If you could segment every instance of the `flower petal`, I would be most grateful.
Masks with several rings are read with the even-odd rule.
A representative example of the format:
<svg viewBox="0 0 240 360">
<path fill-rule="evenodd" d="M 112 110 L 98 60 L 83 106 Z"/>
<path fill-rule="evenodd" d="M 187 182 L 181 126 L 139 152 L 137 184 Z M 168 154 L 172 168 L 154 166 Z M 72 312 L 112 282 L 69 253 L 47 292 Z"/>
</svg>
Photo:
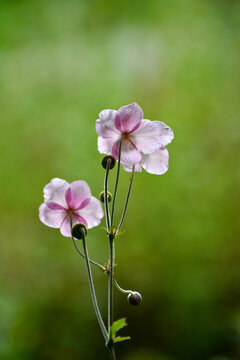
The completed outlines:
<svg viewBox="0 0 240 360">
<path fill-rule="evenodd" d="M 164 123 L 160 121 L 154 121 L 158 126 L 160 130 L 161 144 L 161 145 L 165 146 L 171 142 L 173 140 L 174 136 L 172 129 L 169 127 Z"/>
<path fill-rule="evenodd" d="M 122 107 L 118 110 L 116 115 L 115 116 L 115 125 L 118 130 L 122 133 L 130 133 L 136 130 L 140 125 L 143 118 L 143 112 L 140 106 L 135 102 L 134 103 Z"/>
<path fill-rule="evenodd" d="M 99 136 L 98 139 L 98 151 L 101 153 L 105 154 L 112 155 L 112 149 L 115 143 L 119 141 L 120 136 L 109 138 L 103 138 Z"/>
<path fill-rule="evenodd" d="M 135 172 L 142 172 L 142 168 L 141 163 L 140 161 L 139 163 L 135 164 Z M 132 172 L 132 167 L 134 166 L 131 166 L 123 164 L 123 166 L 124 170 L 128 172 Z"/>
<path fill-rule="evenodd" d="M 114 122 L 115 116 L 117 113 L 117 111 L 116 110 L 112 110 L 108 109 L 100 112 L 99 117 L 101 118 L 96 120 L 96 130 L 98 135 L 104 138 L 110 138 L 114 136 L 114 134 L 119 134 L 119 132 L 116 127 Z"/>
<path fill-rule="evenodd" d="M 45 202 L 53 202 L 62 206 L 67 209 L 67 204 L 65 198 L 65 194 L 69 186 L 68 182 L 62 179 L 57 178 L 53 178 L 50 183 L 45 186 L 44 189 L 44 198 Z"/>
<path fill-rule="evenodd" d="M 160 175 L 165 173 L 168 169 L 168 165 L 169 155 L 167 150 L 164 146 L 162 148 L 158 150 L 151 154 L 146 155 L 142 155 L 142 167 L 148 172 L 152 174 L 155 174 Z"/>
<path fill-rule="evenodd" d="M 101 221 L 101 220 L 104 215 L 100 201 L 94 197 L 91 197 L 90 201 L 87 206 L 82 209 L 75 211 L 75 215 L 76 214 L 84 218 L 87 223 L 86 227 L 91 228 L 98 225 Z"/>
<path fill-rule="evenodd" d="M 67 237 L 71 237 L 71 236 L 70 217 L 69 212 L 65 217 L 61 224 L 60 231 L 62 235 Z M 82 217 L 75 213 L 72 213 L 72 225 L 73 225 L 78 222 L 80 222 L 84 223 L 86 227 L 88 226 L 87 221 Z"/>
<path fill-rule="evenodd" d="M 82 205 L 86 199 L 91 197 L 91 193 L 90 189 L 88 185 L 85 181 L 75 181 L 70 184 L 66 192 L 66 201 L 69 209 L 75 210 L 81 208 Z"/>
<path fill-rule="evenodd" d="M 39 216 L 41 221 L 46 225 L 50 227 L 57 228 L 59 228 L 60 227 L 63 220 L 66 215 L 66 211 L 65 209 L 61 207 L 58 208 L 56 207 L 60 205 L 53 203 L 42 203 L 39 209 Z M 57 206 L 52 205 L 54 204 L 57 205 Z"/>
<path fill-rule="evenodd" d="M 139 163 L 141 160 L 141 155 L 137 148 L 136 147 L 129 138 L 125 138 L 122 140 L 121 153 L 121 163 L 127 165 L 127 166 Z M 118 159 L 119 145 L 119 140 L 118 142 L 114 144 L 112 151 L 112 155 L 117 159 Z"/>
<path fill-rule="evenodd" d="M 161 145 L 161 139 L 159 127 L 156 123 L 149 120 L 143 119 L 139 128 L 130 135 L 130 137 L 132 141 L 136 146 L 139 151 L 145 154 L 148 154 L 153 152 L 158 149 Z"/>
</svg>

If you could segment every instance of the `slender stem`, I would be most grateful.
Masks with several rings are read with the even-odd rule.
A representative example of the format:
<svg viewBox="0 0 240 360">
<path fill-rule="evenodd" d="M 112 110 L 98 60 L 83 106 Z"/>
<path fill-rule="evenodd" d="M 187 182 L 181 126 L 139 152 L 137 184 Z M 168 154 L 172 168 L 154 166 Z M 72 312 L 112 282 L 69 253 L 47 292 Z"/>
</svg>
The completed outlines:
<svg viewBox="0 0 240 360">
<path fill-rule="evenodd" d="M 108 335 L 102 318 L 100 313 L 96 297 L 93 281 L 90 264 L 88 256 L 87 248 L 86 243 L 85 236 L 83 236 L 83 244 L 86 261 L 88 277 L 90 288 L 90 290 L 95 311 L 100 327 L 105 340 L 106 342 L 108 339 Z"/>
<path fill-rule="evenodd" d="M 110 328 L 113 322 L 113 264 L 114 246 L 114 241 L 112 237 L 110 235 L 109 238 L 110 256 L 110 265 L 108 283 L 108 332 L 110 336 Z"/>
<path fill-rule="evenodd" d="M 120 292 L 128 294 L 132 292 L 131 290 L 125 290 L 121 288 L 114 276 L 113 277 L 113 283 L 115 286 Z M 106 268 L 100 264 L 94 261 L 89 258 L 89 262 L 94 265 L 96 265 L 99 269 L 105 273 L 107 273 L 106 270 Z M 85 259 L 85 256 L 78 247 L 76 241 L 72 235 L 72 240 L 75 247 L 78 253 Z"/>
<path fill-rule="evenodd" d="M 87 269 L 88 279 L 89 281 L 90 291 L 95 312 L 97 317 L 98 322 L 102 332 L 104 338 L 107 344 L 108 338 L 108 334 L 103 321 L 98 305 L 96 296 L 95 291 L 92 275 L 88 254 L 85 236 L 85 231 L 83 231 L 83 239 L 82 239 L 85 257 Z M 72 213 L 70 210 L 70 224 L 72 230 Z"/>
<path fill-rule="evenodd" d="M 111 334 L 110 330 L 113 322 L 113 269 L 115 253 L 114 250 L 114 237 L 111 235 L 109 235 L 110 258 L 110 265 L 108 283 L 108 333 L 109 341 L 108 343 L 109 351 L 111 355 L 113 360 L 117 360 L 116 359 L 114 348 L 114 344 L 111 340 L 110 336 Z"/>
<path fill-rule="evenodd" d="M 108 181 L 109 171 L 111 163 L 112 160 L 109 157 L 107 160 L 106 173 L 105 172 L 104 188 L 104 202 L 105 212 L 106 222 L 107 232 L 109 232 L 110 224 L 109 206 L 108 199 Z"/>
<path fill-rule="evenodd" d="M 113 346 L 109 347 L 109 350 L 112 360 L 116 360 L 116 358 L 115 351 Z"/>
<path fill-rule="evenodd" d="M 112 206 L 111 221 L 111 226 L 113 226 L 114 215 L 115 205 L 116 198 L 118 185 L 119 176 L 120 170 L 121 150 L 123 137 L 122 136 L 119 143 L 118 156 L 118 163 L 116 179 L 115 188 L 114 193 Z"/>
<path fill-rule="evenodd" d="M 85 256 L 79 248 L 76 242 L 76 241 L 72 235 L 72 240 L 75 248 L 80 255 L 84 258 L 85 258 Z M 89 258 L 89 262 L 94 265 L 98 267 L 101 271 L 105 272 L 105 267 L 98 263 L 94 261 Z"/>
<path fill-rule="evenodd" d="M 126 199 L 124 208 L 119 224 L 117 228 L 117 233 L 119 232 L 123 223 L 126 213 L 129 199 L 131 191 L 133 181 L 135 170 L 135 165 L 133 165 L 130 181 L 129 187 Z"/>
<path fill-rule="evenodd" d="M 119 286 L 118 282 L 116 280 L 114 276 L 113 278 L 113 282 L 117 289 L 121 292 L 125 294 L 133 293 L 133 291 L 131 290 L 125 290 Z"/>
</svg>

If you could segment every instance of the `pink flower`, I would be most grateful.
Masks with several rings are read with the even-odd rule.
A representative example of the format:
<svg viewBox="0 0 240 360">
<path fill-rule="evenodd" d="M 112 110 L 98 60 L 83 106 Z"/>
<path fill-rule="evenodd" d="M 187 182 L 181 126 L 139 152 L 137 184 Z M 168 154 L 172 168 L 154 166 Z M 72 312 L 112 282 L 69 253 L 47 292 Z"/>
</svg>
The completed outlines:
<svg viewBox="0 0 240 360">
<path fill-rule="evenodd" d="M 168 169 L 169 159 L 169 155 L 168 151 L 165 146 L 171 142 L 174 136 L 172 130 L 164 123 L 159 121 L 155 121 L 160 128 L 161 132 L 161 136 L 162 146 L 157 150 L 150 154 L 142 154 L 142 158 L 140 162 L 135 165 L 135 171 L 140 172 L 142 171 L 142 167 L 148 172 L 152 174 L 163 175 Z M 132 170 L 132 166 L 123 165 L 125 170 L 131 172 Z"/>
<path fill-rule="evenodd" d="M 98 152 L 112 155 L 118 160 L 118 151 L 120 139 L 122 138 L 121 162 L 127 171 L 135 164 L 136 166 L 136 171 L 141 171 L 141 166 L 143 166 L 148 172 L 157 174 L 164 173 L 168 168 L 168 153 L 164 146 L 172 141 L 173 137 L 173 132 L 167 125 L 162 122 L 143 119 L 143 111 L 137 103 L 135 103 L 121 107 L 118 111 L 114 110 L 104 110 L 99 114 L 99 118 L 96 122 L 96 130 L 99 136 L 98 139 Z"/>
<path fill-rule="evenodd" d="M 45 186 L 44 191 L 44 202 L 39 209 L 39 216 L 41 221 L 46 225 L 55 228 L 59 228 L 63 236 L 71 237 L 70 224 L 70 211 L 72 211 L 72 223 L 81 222 L 85 224 L 87 228 L 91 228 L 99 224 L 104 214 L 99 200 L 92 196 L 88 184 L 84 181 L 75 181 L 70 184 L 63 179 L 53 178 L 50 183 Z"/>
<path fill-rule="evenodd" d="M 137 172 L 141 172 L 143 167 L 147 172 L 148 172 L 152 174 L 161 175 L 165 173 L 168 169 L 169 154 L 167 149 L 165 147 L 161 147 L 160 149 L 155 151 L 155 152 L 146 155 L 142 154 L 142 158 L 140 162 L 139 163 L 135 165 L 135 171 Z M 129 172 L 133 171 L 132 170 L 132 166 L 129 166 L 123 165 L 124 169 Z"/>
</svg>

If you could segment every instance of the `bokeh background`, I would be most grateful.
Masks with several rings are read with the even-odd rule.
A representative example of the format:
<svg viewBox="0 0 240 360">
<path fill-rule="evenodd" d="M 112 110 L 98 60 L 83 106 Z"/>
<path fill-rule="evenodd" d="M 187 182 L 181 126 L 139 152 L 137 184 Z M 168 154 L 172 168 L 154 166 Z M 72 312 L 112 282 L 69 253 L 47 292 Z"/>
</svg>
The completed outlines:
<svg viewBox="0 0 240 360">
<path fill-rule="evenodd" d="M 108 355 L 93 312 L 84 263 L 75 251 L 70 239 L 62 237 L 59 231 L 45 226 L 38 219 L 38 208 L 43 200 L 42 188 L 55 176 L 71 182 L 78 179 L 86 179 L 96 197 L 103 188 L 104 172 L 100 165 L 101 157 L 97 150 L 96 119 L 102 109 L 119 107 L 137 100 L 148 119 L 165 121 L 173 130 L 176 138 L 168 147 L 170 155 L 170 169 L 164 176 L 154 176 L 145 172 L 136 175 L 124 228 L 128 231 L 116 241 L 117 261 L 116 276 L 122 287 L 140 291 L 144 299 L 140 307 L 131 307 L 124 295 L 115 291 L 115 319 L 126 316 L 129 324 L 121 335 L 131 335 L 132 341 L 116 345 L 117 358 L 124 360 L 240 360 L 240 306 L 239 173 L 240 3 L 236 0 L 147 0 L 98 1 L 91 0 L 1 1 L 0 6 L 0 212 L 0 358 L 4 360 L 50 360 L 107 359 Z M 91 257 L 103 264 L 108 259 L 108 245 L 104 230 L 99 227 L 89 231 L 88 244 Z M 107 303 L 107 277 L 93 269 L 100 306 L 106 321 Z M 117 206 L 117 217 L 121 214 L 130 175 L 122 171 Z M 112 190 L 116 169 L 111 174 L 110 184 Z"/>
</svg>

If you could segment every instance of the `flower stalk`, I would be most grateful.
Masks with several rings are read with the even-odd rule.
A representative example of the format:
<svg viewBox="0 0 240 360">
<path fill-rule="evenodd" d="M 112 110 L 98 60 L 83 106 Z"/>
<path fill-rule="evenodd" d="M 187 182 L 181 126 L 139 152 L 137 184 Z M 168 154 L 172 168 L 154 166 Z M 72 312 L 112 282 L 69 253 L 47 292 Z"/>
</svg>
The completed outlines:
<svg viewBox="0 0 240 360">
<path fill-rule="evenodd" d="M 110 226 L 110 219 L 109 210 L 108 193 L 108 180 L 109 172 L 112 160 L 110 159 L 112 158 L 108 158 L 107 161 L 105 177 L 104 184 L 104 202 L 105 212 L 106 222 L 107 232 L 109 232 Z"/>
<path fill-rule="evenodd" d="M 91 295 L 94 308 L 97 319 L 104 338 L 106 343 L 107 343 L 108 339 L 108 334 L 104 323 L 98 306 L 95 290 L 92 275 L 88 253 L 86 242 L 86 238 L 85 237 L 86 235 L 84 227 L 82 227 L 82 239 L 84 252 L 86 263 L 88 278 L 90 290 Z M 70 224 L 72 230 L 72 213 L 70 210 Z M 72 238 L 75 245 L 75 243 L 74 238 L 72 235 Z"/>
<path fill-rule="evenodd" d="M 118 155 L 118 161 L 117 172 L 115 186 L 113 198 L 112 208 L 111 219 L 111 226 L 113 226 L 114 218 L 115 204 L 117 192 L 119 179 L 120 170 L 121 152 L 123 137 L 124 136 L 122 136 L 119 142 Z"/>
<path fill-rule="evenodd" d="M 131 290 L 126 290 L 120 287 L 120 286 L 117 281 L 115 277 L 113 277 L 113 282 L 115 286 L 121 293 L 126 294 L 130 294 L 134 292 Z"/>
<path fill-rule="evenodd" d="M 123 223 L 126 213 L 128 204 L 131 191 L 133 181 L 135 170 L 135 165 L 133 165 L 132 170 L 130 181 L 129 187 L 125 203 L 124 208 L 119 224 L 117 228 L 117 233 L 119 233 Z"/>
</svg>

